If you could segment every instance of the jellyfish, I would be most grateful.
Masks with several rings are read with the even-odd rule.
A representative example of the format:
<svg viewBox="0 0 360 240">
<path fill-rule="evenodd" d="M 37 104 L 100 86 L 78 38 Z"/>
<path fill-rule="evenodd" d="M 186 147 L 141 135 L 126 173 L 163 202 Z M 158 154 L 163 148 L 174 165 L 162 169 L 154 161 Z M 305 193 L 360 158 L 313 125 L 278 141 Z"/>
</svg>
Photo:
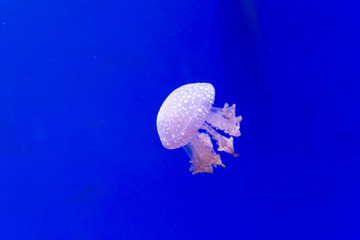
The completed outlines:
<svg viewBox="0 0 360 240">
<path fill-rule="evenodd" d="M 214 168 L 218 165 L 225 167 L 221 160 L 220 156 L 214 151 L 211 136 L 218 146 L 218 151 L 224 151 L 233 155 L 238 156 L 234 151 L 233 142 L 233 137 L 240 137 L 240 126 L 241 116 L 235 117 L 235 103 L 230 108 L 227 103 L 221 108 L 213 107 L 215 96 L 215 88 L 209 83 L 194 83 L 181 86 L 175 90 L 166 98 L 159 111 L 157 117 L 157 128 L 160 139 L 163 146 L 168 149 L 174 149 L 183 147 L 190 158 L 191 166 L 189 170 L 194 174 L 202 172 L 212 173 Z M 221 130 L 230 137 L 222 135 L 215 130 Z"/>
</svg>

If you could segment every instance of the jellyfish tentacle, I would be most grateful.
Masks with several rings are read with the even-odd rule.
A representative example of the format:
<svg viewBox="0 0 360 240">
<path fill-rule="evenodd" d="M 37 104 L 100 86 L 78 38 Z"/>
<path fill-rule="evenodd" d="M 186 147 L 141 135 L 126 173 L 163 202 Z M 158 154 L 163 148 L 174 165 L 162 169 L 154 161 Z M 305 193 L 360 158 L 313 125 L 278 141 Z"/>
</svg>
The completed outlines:
<svg viewBox="0 0 360 240">
<path fill-rule="evenodd" d="M 213 173 L 213 168 L 211 167 L 215 167 L 218 165 L 225 166 L 221 161 L 220 155 L 216 154 L 213 148 L 210 137 L 207 133 L 198 133 L 188 144 L 183 147 L 191 159 L 191 166 L 189 170 L 194 174 L 201 172 L 206 172 Z"/>
<path fill-rule="evenodd" d="M 216 140 L 218 146 L 218 151 L 224 151 L 236 157 L 238 156 L 238 154 L 234 152 L 233 141 L 233 137 L 228 138 L 220 134 L 211 127 L 211 126 L 206 123 L 204 123 L 201 128 L 210 134 L 214 140 Z"/>
<path fill-rule="evenodd" d="M 237 117 L 235 115 L 235 104 L 234 104 L 230 107 L 226 102 L 223 108 L 212 107 L 207 117 L 206 122 L 216 129 L 219 129 L 232 136 L 236 136 L 237 137 L 241 135 L 240 130 L 240 123 L 242 119 L 242 117 L 241 116 Z"/>
</svg>

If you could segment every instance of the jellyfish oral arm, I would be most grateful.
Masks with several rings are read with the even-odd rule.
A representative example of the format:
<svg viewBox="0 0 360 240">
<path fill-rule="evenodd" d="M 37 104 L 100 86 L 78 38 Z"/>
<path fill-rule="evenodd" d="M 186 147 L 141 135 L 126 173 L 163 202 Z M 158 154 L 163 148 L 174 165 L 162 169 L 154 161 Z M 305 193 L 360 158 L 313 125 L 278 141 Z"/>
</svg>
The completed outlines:
<svg viewBox="0 0 360 240">
<path fill-rule="evenodd" d="M 201 172 L 206 172 L 213 173 L 213 167 L 219 165 L 224 166 L 219 155 L 215 153 L 209 134 L 216 140 L 218 146 L 218 151 L 224 151 L 231 154 L 235 157 L 239 155 L 234 152 L 233 141 L 233 137 L 227 138 L 216 131 L 213 127 L 219 129 L 232 136 L 240 136 L 240 121 L 242 120 L 241 116 L 237 117 L 235 115 L 235 104 L 230 107 L 226 103 L 223 109 L 212 107 L 205 121 L 200 128 L 207 133 L 202 133 L 198 132 L 195 136 L 188 144 L 184 146 L 185 151 L 186 151 L 191 159 L 191 165 L 190 170 L 195 174 Z"/>
<path fill-rule="evenodd" d="M 212 107 L 207 117 L 206 122 L 210 124 L 214 128 L 222 130 L 226 133 L 232 136 L 236 136 L 237 137 L 241 135 L 240 132 L 240 123 L 242 119 L 242 117 L 241 116 L 237 117 L 235 115 L 235 104 L 234 104 L 230 107 L 226 102 L 224 106 L 225 107 L 221 108 Z"/>
<path fill-rule="evenodd" d="M 228 138 L 224 136 L 223 136 L 216 131 L 210 126 L 206 123 L 204 123 L 201 129 L 202 129 L 209 133 L 217 142 L 218 147 L 218 151 L 224 151 L 233 155 L 234 156 L 238 156 L 238 154 L 234 153 L 233 141 L 233 137 Z"/>
<path fill-rule="evenodd" d="M 209 135 L 205 133 L 197 133 L 192 140 L 188 144 L 183 147 L 186 152 L 189 156 L 191 160 L 190 162 L 191 164 L 190 171 L 194 174 L 201 172 L 205 172 L 212 173 L 213 171 L 213 166 L 221 165 L 221 166 L 225 167 L 221 160 L 220 156 L 214 152 L 212 143 Z"/>
</svg>

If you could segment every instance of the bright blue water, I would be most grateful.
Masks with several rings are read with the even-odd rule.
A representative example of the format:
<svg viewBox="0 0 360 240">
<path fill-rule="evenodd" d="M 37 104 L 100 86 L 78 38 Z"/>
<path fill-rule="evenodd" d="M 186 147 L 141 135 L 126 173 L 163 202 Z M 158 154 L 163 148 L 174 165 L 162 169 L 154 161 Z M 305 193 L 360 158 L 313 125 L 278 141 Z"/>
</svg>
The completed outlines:
<svg viewBox="0 0 360 240">
<path fill-rule="evenodd" d="M 0 239 L 87 239 L 359 239 L 360 210 L 359 173 L 359 70 L 360 52 L 359 4 L 305 1 L 208 1 L 202 0 L 166 1 L 110 0 L 70 1 L 19 1 L 1 0 L 0 8 Z M 184 84 L 199 81 L 211 82 L 217 88 L 215 105 L 222 106 L 225 102 L 237 104 L 237 113 L 243 115 L 242 136 L 235 141 L 235 147 L 240 156 L 235 159 L 231 155 L 221 154 L 226 169 L 216 168 L 213 174 L 191 175 L 187 156 L 183 150 L 167 150 L 162 147 L 156 131 L 155 119 L 162 102 L 171 91 Z"/>
</svg>

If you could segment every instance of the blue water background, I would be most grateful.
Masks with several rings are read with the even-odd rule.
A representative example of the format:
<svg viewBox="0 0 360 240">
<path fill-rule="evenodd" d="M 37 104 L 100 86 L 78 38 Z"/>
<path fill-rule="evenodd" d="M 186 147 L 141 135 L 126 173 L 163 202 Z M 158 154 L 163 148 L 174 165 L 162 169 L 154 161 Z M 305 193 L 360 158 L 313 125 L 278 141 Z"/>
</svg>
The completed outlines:
<svg viewBox="0 0 360 240">
<path fill-rule="evenodd" d="M 1 0 L 0 7 L 0 240 L 56 239 L 167 239 L 360 239 L 359 137 L 360 23 L 358 2 L 258 0 L 218 1 L 214 0 L 152 1 L 128 0 L 19 1 Z M 235 150 L 241 155 L 237 158 L 221 153 L 226 168 L 217 167 L 213 174 L 190 175 L 188 157 L 182 149 L 168 151 L 163 148 L 157 135 L 156 118 L 160 106 L 170 92 L 180 86 L 191 82 L 211 82 L 216 88 L 215 105 L 221 107 L 225 102 L 237 104 L 237 113 L 243 116 L 241 137 L 235 139 Z"/>
</svg>

